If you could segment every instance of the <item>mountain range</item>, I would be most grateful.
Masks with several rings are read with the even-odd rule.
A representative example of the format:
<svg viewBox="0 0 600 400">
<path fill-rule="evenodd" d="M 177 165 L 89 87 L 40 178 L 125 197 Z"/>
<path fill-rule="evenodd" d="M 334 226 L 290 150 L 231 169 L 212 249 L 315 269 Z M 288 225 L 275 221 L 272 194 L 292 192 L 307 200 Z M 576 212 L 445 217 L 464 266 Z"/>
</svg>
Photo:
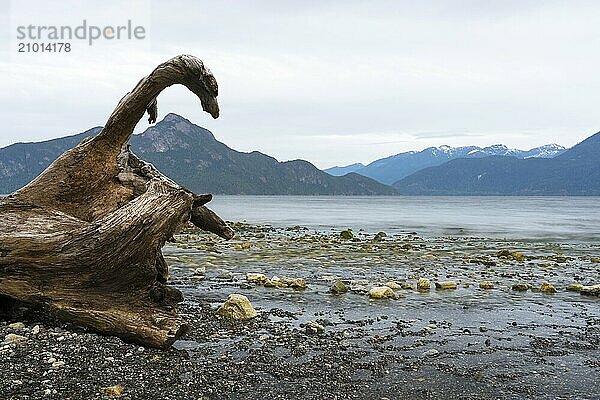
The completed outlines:
<svg viewBox="0 0 600 400">
<path fill-rule="evenodd" d="M 520 159 L 535 158 L 552 158 L 564 152 L 565 148 L 556 144 L 545 145 L 528 150 L 511 149 L 502 144 L 498 144 L 482 148 L 475 146 L 452 147 L 448 146 L 430 147 L 420 151 L 412 151 L 401 153 L 374 161 L 367 165 L 357 163 L 346 166 L 325 169 L 330 175 L 339 176 L 352 172 L 374 179 L 382 183 L 390 185 L 416 172 L 428 167 L 441 165 L 451 160 L 462 158 L 480 158 L 492 156 L 512 156 Z"/>
<path fill-rule="evenodd" d="M 159 170 L 179 183 L 198 193 L 239 194 L 325 195 L 390 195 L 397 194 L 395 189 L 358 174 L 352 174 L 336 177 L 323 172 L 307 161 L 299 160 L 280 162 L 274 158 L 256 151 L 247 153 L 237 151 L 216 140 L 212 133 L 175 114 L 168 114 L 164 119 L 141 134 L 132 136 L 130 143 L 131 149 L 140 157 L 154 164 Z M 97 127 L 76 135 L 37 143 L 19 143 L 0 149 L 0 193 L 10 193 L 28 183 L 41 172 L 64 151 L 75 146 L 87 137 L 97 134 L 102 128 Z"/>
<path fill-rule="evenodd" d="M 492 156 L 480 158 L 461 158 L 452 160 L 441 165 L 425 168 L 399 180 L 392 185 L 402 194 L 416 195 L 600 195 L 600 131 L 571 148 L 552 158 L 518 158 L 514 156 Z"/>
<path fill-rule="evenodd" d="M 554 144 L 537 147 L 527 151 L 510 149 L 503 145 L 484 147 L 471 146 L 457 147 L 443 146 L 402 153 L 375 161 L 365 166 L 359 163 L 321 171 L 305 160 L 280 161 L 257 151 L 247 153 L 237 151 L 216 140 L 211 132 L 175 114 L 168 114 L 163 120 L 130 139 L 131 149 L 142 158 L 152 163 L 165 174 L 195 192 L 210 192 L 218 194 L 301 195 L 587 195 L 600 195 L 600 132 L 569 149 Z M 0 193 L 10 193 L 32 180 L 63 152 L 100 131 L 100 126 L 76 135 L 35 143 L 17 143 L 0 149 Z"/>
</svg>

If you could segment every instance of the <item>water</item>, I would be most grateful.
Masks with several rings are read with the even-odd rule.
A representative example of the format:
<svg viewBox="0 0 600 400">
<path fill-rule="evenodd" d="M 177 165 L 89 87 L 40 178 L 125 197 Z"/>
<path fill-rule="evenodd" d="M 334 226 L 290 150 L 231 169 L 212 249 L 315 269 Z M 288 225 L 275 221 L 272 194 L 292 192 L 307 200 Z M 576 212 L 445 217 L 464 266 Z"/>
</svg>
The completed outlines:
<svg viewBox="0 0 600 400">
<path fill-rule="evenodd" d="M 232 221 L 246 221 L 252 224 L 271 224 L 275 226 L 286 226 L 301 225 L 316 229 L 340 229 L 351 228 L 355 231 L 362 229 L 369 232 L 385 231 L 391 233 L 415 231 L 424 236 L 472 236 L 510 239 L 585 242 L 597 241 L 600 236 L 600 197 L 403 197 L 392 197 L 298 196 L 234 196 L 216 195 L 209 206 L 223 218 Z"/>
</svg>

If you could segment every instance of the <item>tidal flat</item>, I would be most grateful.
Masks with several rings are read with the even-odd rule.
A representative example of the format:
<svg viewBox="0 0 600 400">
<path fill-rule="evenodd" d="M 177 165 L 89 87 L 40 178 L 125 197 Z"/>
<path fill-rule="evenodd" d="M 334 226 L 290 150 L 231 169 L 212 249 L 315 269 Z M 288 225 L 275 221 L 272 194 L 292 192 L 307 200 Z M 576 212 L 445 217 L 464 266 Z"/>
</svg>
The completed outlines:
<svg viewBox="0 0 600 400">
<path fill-rule="evenodd" d="M 452 236 L 422 237 L 416 232 L 319 231 L 300 226 L 280 227 L 235 223 L 236 237 L 228 242 L 197 230 L 187 230 L 162 249 L 170 271 L 170 284 L 183 291 L 185 298 L 179 310 L 190 322 L 190 331 L 168 351 L 149 349 L 43 318 L 25 308 L 18 320 L 0 322 L 0 398 L 15 399 L 58 398 L 63 399 L 115 398 L 132 399 L 296 399 L 313 398 L 336 399 L 483 399 L 596 399 L 600 397 L 600 298 L 592 286 L 600 283 L 600 242 L 581 243 Z M 247 296 L 259 315 L 245 322 L 218 317 L 216 311 L 231 293 Z M 373 288 L 389 288 L 381 298 L 375 298 Z M 587 288 L 589 295 L 580 294 L 581 287 Z"/>
</svg>

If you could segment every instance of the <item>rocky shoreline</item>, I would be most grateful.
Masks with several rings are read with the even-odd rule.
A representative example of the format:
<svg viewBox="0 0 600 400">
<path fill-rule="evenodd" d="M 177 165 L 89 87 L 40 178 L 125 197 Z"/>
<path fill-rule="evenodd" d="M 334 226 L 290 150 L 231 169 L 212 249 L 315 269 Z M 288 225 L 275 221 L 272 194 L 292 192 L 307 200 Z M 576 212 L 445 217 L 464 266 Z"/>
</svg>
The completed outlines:
<svg viewBox="0 0 600 400">
<path fill-rule="evenodd" d="M 34 311 L 24 310 L 17 320 L 0 322 L 0 399 L 262 399 L 322 398 L 333 399 L 426 399 L 451 398 L 474 399 L 594 399 L 600 396 L 600 300 L 592 289 L 600 280 L 599 246 L 565 243 L 503 241 L 478 238 L 421 238 L 415 233 L 315 232 L 303 227 L 280 228 L 236 224 L 237 237 L 227 243 L 197 231 L 185 232 L 163 251 L 170 266 L 172 284 L 181 289 L 186 297 L 179 310 L 190 322 L 191 330 L 168 351 L 145 348 L 44 318 Z M 248 297 L 257 315 L 238 322 L 229 313 L 217 311 L 232 293 Z M 585 287 L 590 297 L 578 294 Z"/>
</svg>

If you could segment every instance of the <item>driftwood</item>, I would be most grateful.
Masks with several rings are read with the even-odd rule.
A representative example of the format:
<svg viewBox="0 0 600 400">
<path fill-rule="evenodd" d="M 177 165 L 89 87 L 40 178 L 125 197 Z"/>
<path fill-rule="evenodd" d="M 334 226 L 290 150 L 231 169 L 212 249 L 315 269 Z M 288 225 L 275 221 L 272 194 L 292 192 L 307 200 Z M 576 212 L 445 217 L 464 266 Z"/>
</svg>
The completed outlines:
<svg viewBox="0 0 600 400">
<path fill-rule="evenodd" d="M 214 213 L 204 205 L 212 199 L 212 195 L 197 195 L 180 186 L 132 153 L 127 144 L 137 123 L 147 110 L 151 124 L 157 119 L 157 96 L 163 89 L 174 84 L 182 84 L 198 96 L 204 109 L 216 119 L 219 115 L 217 83 L 210 71 L 196 57 L 181 55 L 161 64 L 120 101 L 100 133 L 66 152 L 29 184 L 0 201 L 0 310 L 5 310 L 15 301 L 36 305 L 60 319 L 152 347 L 168 347 L 187 330 L 187 325 L 177 313 L 175 304 L 183 299 L 181 292 L 166 285 L 168 275 L 167 266 L 161 252 L 162 246 L 188 221 L 229 240 L 234 232 Z"/>
</svg>

